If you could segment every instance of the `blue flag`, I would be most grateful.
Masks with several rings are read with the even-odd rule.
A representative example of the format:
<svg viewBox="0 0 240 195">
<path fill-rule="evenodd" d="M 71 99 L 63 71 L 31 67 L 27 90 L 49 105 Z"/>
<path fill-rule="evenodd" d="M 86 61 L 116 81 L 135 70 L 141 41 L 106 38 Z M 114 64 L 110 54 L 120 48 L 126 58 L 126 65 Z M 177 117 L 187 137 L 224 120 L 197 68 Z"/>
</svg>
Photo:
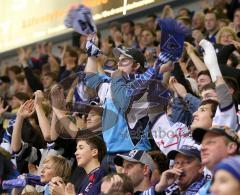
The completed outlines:
<svg viewBox="0 0 240 195">
<path fill-rule="evenodd" d="M 189 33 L 189 29 L 181 23 L 174 19 L 168 18 L 166 19 L 159 19 L 158 22 L 159 26 L 160 24 L 161 32 L 161 43 L 160 47 L 162 55 L 164 55 L 164 54 L 173 61 L 176 61 L 181 57 L 183 50 L 185 36 Z"/>
</svg>

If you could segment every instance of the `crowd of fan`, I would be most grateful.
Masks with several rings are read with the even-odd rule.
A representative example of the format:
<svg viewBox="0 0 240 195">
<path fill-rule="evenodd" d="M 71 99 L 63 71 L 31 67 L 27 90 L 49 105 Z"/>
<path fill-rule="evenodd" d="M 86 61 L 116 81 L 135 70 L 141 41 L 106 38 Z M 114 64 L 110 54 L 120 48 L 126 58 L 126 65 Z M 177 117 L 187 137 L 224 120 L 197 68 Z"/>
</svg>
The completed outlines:
<svg viewBox="0 0 240 195">
<path fill-rule="evenodd" d="M 0 119 L 1 123 L 0 136 L 0 192 L 15 194 L 64 194 L 68 195 L 81 194 L 197 194 L 240 195 L 240 160 L 239 151 L 240 147 L 239 120 L 240 115 L 238 111 L 240 78 L 240 10 L 238 1 L 215 1 L 213 8 L 206 4 L 203 11 L 194 12 L 182 7 L 176 14 L 169 5 L 164 6 L 160 18 L 174 18 L 192 32 L 185 38 L 183 56 L 177 60 L 167 59 L 156 69 L 160 54 L 161 29 L 158 24 L 156 15 L 149 15 L 144 21 L 136 23 L 130 20 L 110 23 L 109 36 L 103 37 L 98 33 L 87 36 L 79 35 L 79 42 L 74 43 L 75 47 L 67 45 L 58 46 L 61 55 L 57 56 L 52 52 L 52 46 L 50 42 L 37 45 L 34 51 L 30 48 L 17 49 L 19 64 L 6 67 L 0 78 Z M 219 67 L 221 73 L 214 76 Z M 20 185 L 20 181 L 26 182 Z"/>
</svg>

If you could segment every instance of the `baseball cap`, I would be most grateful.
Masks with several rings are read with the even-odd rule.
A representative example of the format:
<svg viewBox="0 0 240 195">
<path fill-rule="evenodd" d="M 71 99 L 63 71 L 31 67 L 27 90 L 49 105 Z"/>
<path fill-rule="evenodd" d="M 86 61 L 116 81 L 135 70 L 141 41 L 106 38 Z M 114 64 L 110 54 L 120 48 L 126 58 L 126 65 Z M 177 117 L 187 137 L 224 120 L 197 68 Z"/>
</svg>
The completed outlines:
<svg viewBox="0 0 240 195">
<path fill-rule="evenodd" d="M 184 155 L 189 157 L 193 157 L 198 159 L 201 160 L 200 153 L 200 152 L 197 147 L 187 145 L 183 145 L 180 149 L 176 150 L 174 150 L 170 151 L 167 155 L 167 158 L 171 160 L 174 160 L 177 154 L 180 153 Z"/>
<path fill-rule="evenodd" d="M 126 160 L 132 162 L 141 163 L 145 165 L 149 166 L 150 170 L 153 172 L 155 168 L 153 160 L 150 155 L 145 152 L 146 151 L 138 150 L 132 150 L 125 155 L 117 154 L 115 158 L 114 159 L 114 163 L 119 166 L 123 166 L 123 161 Z"/>
<path fill-rule="evenodd" d="M 201 128 L 197 128 L 193 130 L 192 136 L 194 140 L 198 143 L 201 143 L 205 134 L 205 133 L 210 132 L 220 135 L 226 136 L 228 138 L 232 141 L 236 143 L 238 146 L 239 148 L 240 144 L 240 141 L 238 136 L 234 130 L 226 126 L 212 126 L 211 128 L 207 129 Z"/>
<path fill-rule="evenodd" d="M 113 49 L 113 54 L 117 57 L 118 57 L 122 54 L 128 57 L 133 59 L 138 63 L 139 63 L 141 67 L 145 67 L 144 66 L 146 62 L 146 59 L 142 52 L 137 49 L 133 48 L 120 48 L 118 47 Z"/>
</svg>

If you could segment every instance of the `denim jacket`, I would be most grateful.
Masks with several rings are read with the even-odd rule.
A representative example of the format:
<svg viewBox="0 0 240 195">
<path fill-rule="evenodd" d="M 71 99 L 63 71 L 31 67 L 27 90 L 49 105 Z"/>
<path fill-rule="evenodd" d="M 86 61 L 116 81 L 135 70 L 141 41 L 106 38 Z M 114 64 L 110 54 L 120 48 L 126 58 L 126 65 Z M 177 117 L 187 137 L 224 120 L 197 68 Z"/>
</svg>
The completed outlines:
<svg viewBox="0 0 240 195">
<path fill-rule="evenodd" d="M 173 99 L 172 111 L 171 120 L 173 123 L 180 122 L 185 124 L 189 127 L 192 121 L 192 114 L 197 111 L 198 108 L 201 102 L 202 101 L 198 98 L 188 93 L 184 99 L 177 97 Z"/>
</svg>

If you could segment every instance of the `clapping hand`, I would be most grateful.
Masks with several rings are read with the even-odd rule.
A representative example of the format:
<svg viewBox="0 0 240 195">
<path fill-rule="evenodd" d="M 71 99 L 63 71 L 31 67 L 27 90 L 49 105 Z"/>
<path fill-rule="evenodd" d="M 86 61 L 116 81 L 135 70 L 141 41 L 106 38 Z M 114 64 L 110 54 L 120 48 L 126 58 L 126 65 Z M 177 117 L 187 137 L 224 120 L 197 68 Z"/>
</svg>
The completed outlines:
<svg viewBox="0 0 240 195">
<path fill-rule="evenodd" d="M 59 109 L 61 109 L 65 108 L 65 98 L 63 88 L 59 85 L 55 85 L 51 90 L 50 94 L 51 98 L 52 107 Z"/>
<path fill-rule="evenodd" d="M 42 103 L 44 100 L 44 95 L 42 91 L 41 90 L 37 90 L 34 94 L 35 98 L 34 99 L 34 103 L 35 107 L 38 106 L 42 105 Z"/>
<path fill-rule="evenodd" d="M 24 119 L 29 117 L 33 114 L 35 110 L 34 105 L 34 100 L 30 99 L 31 100 L 27 100 L 24 104 L 23 103 L 20 107 L 17 113 L 17 117 L 20 117 Z"/>
</svg>

